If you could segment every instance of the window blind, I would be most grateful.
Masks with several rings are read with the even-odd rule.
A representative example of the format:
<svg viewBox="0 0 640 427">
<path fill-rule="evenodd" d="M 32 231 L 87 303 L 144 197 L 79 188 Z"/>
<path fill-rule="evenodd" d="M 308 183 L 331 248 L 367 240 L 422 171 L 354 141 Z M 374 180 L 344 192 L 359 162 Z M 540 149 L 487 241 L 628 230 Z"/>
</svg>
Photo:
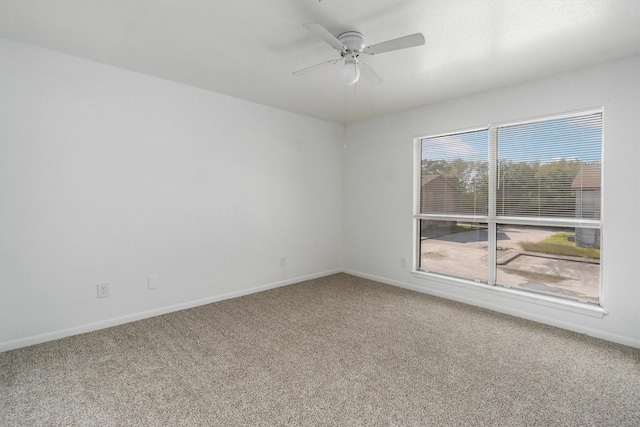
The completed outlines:
<svg viewBox="0 0 640 427">
<path fill-rule="evenodd" d="M 419 209 L 421 214 L 457 215 L 487 215 L 488 207 L 488 129 L 481 129 L 472 131 L 426 138 L 421 140 L 421 159 L 420 204 Z"/>
<path fill-rule="evenodd" d="M 602 112 L 572 116 L 512 125 L 498 126 L 496 139 L 497 164 L 496 215 L 508 217 L 531 217 L 600 219 L 601 176 L 602 160 Z"/>
</svg>

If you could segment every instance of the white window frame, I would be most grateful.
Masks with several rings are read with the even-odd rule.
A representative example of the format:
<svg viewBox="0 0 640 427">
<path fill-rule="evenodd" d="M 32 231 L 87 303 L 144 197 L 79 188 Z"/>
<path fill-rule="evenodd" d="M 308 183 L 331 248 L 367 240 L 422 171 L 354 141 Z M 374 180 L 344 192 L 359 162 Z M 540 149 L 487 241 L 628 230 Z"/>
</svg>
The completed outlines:
<svg viewBox="0 0 640 427">
<path fill-rule="evenodd" d="M 497 130 L 502 127 L 526 124 L 596 114 L 600 114 L 604 123 L 604 109 L 600 107 L 590 109 L 542 116 L 523 120 L 494 123 L 489 125 L 415 137 L 414 142 L 414 205 L 413 226 L 414 254 L 412 274 L 416 277 L 464 287 L 479 287 L 520 300 L 534 301 L 538 303 L 600 318 L 605 314 L 603 296 L 603 276 L 605 247 L 604 226 L 604 191 L 601 192 L 599 220 L 576 218 L 529 218 L 501 216 L 496 216 L 497 186 Z M 511 288 L 496 285 L 496 233 L 498 224 L 592 228 L 600 230 L 600 245 L 601 249 L 599 287 L 599 303 L 568 299 Z M 422 141 L 425 139 L 476 131 L 489 130 L 489 187 L 488 216 L 482 216 L 420 214 L 420 188 L 422 169 Z M 486 283 L 470 279 L 465 279 L 419 269 L 421 254 L 420 221 L 425 219 L 438 220 L 454 220 L 487 222 L 489 235 L 487 252 L 488 264 L 488 279 Z M 602 170 L 604 171 L 604 149 L 601 153 Z M 604 173 L 601 173 L 601 189 L 604 189 Z M 604 124 L 602 124 L 602 147 L 604 147 Z"/>
</svg>

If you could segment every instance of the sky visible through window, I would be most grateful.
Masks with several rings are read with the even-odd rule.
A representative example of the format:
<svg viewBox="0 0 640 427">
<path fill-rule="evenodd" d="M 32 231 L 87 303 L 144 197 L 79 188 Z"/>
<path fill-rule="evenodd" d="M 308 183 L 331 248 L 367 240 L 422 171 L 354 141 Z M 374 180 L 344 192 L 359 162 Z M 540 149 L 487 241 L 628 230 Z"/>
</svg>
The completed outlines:
<svg viewBox="0 0 640 427">
<path fill-rule="evenodd" d="M 465 160 L 488 160 L 489 156 L 489 134 L 487 129 L 423 139 L 422 155 L 422 159 L 437 160 L 453 160 L 459 158 Z"/>
<path fill-rule="evenodd" d="M 498 128 L 498 157 L 515 162 L 533 162 L 548 163 L 561 160 L 579 160 L 583 162 L 598 162 L 601 158 L 602 133 L 600 114 L 573 117 L 568 117 Z M 422 139 L 422 159 L 437 160 L 489 160 L 489 130 L 480 130 Z"/>
<path fill-rule="evenodd" d="M 498 158 L 509 160 L 513 162 L 538 162 L 545 164 L 561 160 L 574 161 L 578 160 L 584 163 L 597 162 L 601 160 L 602 133 L 600 113 L 596 114 L 574 117 L 569 117 L 499 128 L 498 133 Z"/>
</svg>

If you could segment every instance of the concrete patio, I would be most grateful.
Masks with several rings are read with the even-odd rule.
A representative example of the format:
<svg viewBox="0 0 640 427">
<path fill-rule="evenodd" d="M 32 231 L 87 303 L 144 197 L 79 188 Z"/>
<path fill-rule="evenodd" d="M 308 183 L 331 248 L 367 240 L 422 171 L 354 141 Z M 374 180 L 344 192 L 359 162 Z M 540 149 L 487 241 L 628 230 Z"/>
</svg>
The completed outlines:
<svg viewBox="0 0 640 427">
<path fill-rule="evenodd" d="M 600 260 L 546 254 L 524 251 L 519 244 L 526 241 L 538 242 L 556 233 L 558 231 L 537 228 L 501 226 L 498 233 L 497 250 L 497 284 L 504 286 L 523 289 L 592 302 L 599 302 Z M 429 271 L 486 281 L 488 269 L 487 256 L 487 231 L 481 229 L 455 233 L 423 239 L 421 247 L 421 268 Z"/>
</svg>

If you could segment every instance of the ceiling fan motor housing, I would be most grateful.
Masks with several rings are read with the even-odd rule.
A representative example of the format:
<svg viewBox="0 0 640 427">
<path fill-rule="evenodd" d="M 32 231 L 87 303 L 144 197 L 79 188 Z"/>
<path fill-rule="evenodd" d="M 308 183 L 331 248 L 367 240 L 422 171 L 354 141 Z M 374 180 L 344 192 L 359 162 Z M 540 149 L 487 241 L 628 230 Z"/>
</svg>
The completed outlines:
<svg viewBox="0 0 640 427">
<path fill-rule="evenodd" d="M 299 76 L 325 65 L 334 65 L 340 61 L 344 61 L 344 65 L 342 68 L 342 73 L 346 84 L 354 84 L 358 80 L 360 73 L 359 64 L 368 65 L 364 62 L 360 63 L 358 58 L 362 55 L 373 55 L 422 45 L 426 42 L 423 33 L 417 33 L 389 40 L 369 46 L 366 46 L 365 38 L 363 34 L 357 31 L 347 31 L 342 33 L 337 37 L 318 23 L 309 22 L 302 25 L 307 29 L 313 33 L 334 49 L 340 53 L 341 59 L 333 59 L 295 72 L 292 74 Z M 382 81 L 373 71 L 370 66 L 366 66 L 368 76 L 374 76 L 374 80 L 381 83 Z"/>
<path fill-rule="evenodd" d="M 357 54 L 362 53 L 365 47 L 365 41 L 364 36 L 362 33 L 355 31 L 349 31 L 343 33 L 338 36 L 338 40 L 347 48 L 347 52 L 342 52 L 343 57 L 348 54 Z"/>
</svg>

